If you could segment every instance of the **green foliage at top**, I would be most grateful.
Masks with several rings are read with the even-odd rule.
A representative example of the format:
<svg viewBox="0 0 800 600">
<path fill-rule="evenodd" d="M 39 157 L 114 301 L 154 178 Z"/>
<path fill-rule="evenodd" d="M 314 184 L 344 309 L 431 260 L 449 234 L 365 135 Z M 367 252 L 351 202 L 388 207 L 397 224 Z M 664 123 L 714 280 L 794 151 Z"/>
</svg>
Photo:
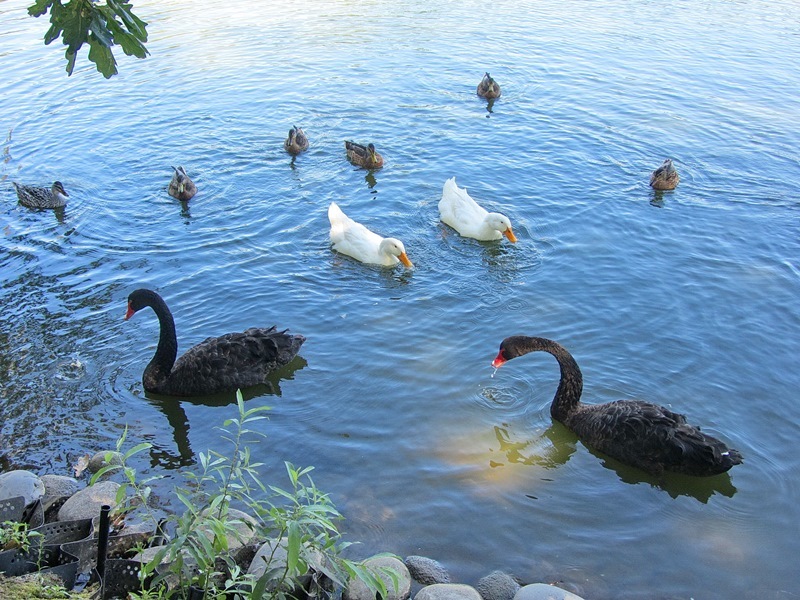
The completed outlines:
<svg viewBox="0 0 800 600">
<path fill-rule="evenodd" d="M 49 44 L 60 37 L 66 47 L 65 56 L 67 62 L 66 71 L 70 76 L 73 71 L 78 51 L 85 44 L 89 45 L 88 57 L 104 77 L 109 78 L 118 73 L 116 61 L 112 52 L 112 46 L 119 45 L 126 55 L 143 58 L 149 53 L 143 43 L 147 41 L 146 23 L 136 16 L 132 11 L 132 4 L 123 0 L 105 0 L 105 6 L 93 0 L 70 0 L 63 4 L 61 0 L 36 0 L 28 9 L 30 16 L 39 17 L 49 12 L 51 25 L 44 38 L 45 44 Z"/>
</svg>

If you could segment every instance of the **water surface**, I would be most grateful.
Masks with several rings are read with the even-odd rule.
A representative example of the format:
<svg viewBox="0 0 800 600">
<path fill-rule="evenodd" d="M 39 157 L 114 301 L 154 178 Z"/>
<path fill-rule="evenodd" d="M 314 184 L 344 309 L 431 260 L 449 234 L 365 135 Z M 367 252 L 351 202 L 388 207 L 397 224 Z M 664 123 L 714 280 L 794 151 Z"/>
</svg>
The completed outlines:
<svg viewBox="0 0 800 600">
<path fill-rule="evenodd" d="M 0 125 L 3 137 L 0 281 L 0 412 L 3 466 L 66 474 L 76 457 L 111 446 L 127 425 L 130 444 L 149 440 L 155 448 L 135 466 L 144 474 L 194 465 L 200 451 L 225 449 L 216 427 L 236 411 L 228 400 L 177 401 L 146 397 L 139 380 L 159 336 L 155 317 L 146 310 L 124 323 L 125 297 L 138 286 L 156 288 L 173 308 L 182 351 L 206 337 L 257 325 L 277 325 L 308 336 L 300 357 L 247 402 L 272 407 L 266 442 L 251 448 L 270 482 L 283 483 L 282 460 L 315 467 L 315 481 L 339 506 L 356 556 L 382 551 L 433 556 L 466 584 L 499 567 L 530 581 L 561 581 L 587 598 L 798 598 L 797 406 L 800 302 L 797 183 L 800 103 L 800 9 L 792 2 L 516 2 L 230 2 L 210 8 L 186 1 L 137 3 L 136 10 L 150 24 L 149 59 L 118 57 L 121 74 L 105 82 L 82 57 L 72 78 L 63 73 L 63 49 L 40 43 L 48 23 L 27 17 L 25 1 L 0 3 Z M 489 365 L 503 336 L 519 333 L 551 337 L 570 349 L 583 370 L 587 402 L 638 397 L 670 406 L 743 452 L 745 464 L 709 480 L 654 479 L 593 454 L 548 415 L 559 372 L 553 357 L 532 354 L 494 373 Z M 331 200 L 374 230 L 402 239 L 417 268 L 389 270 L 362 265 L 330 251 L 326 210 Z M 520 240 L 516 245 L 465 240 L 437 221 L 442 184 L 452 176 L 486 207 L 507 213 Z M 63 216 L 18 207 L 11 181 L 47 185 L 62 180 L 72 199 Z M 345 160 L 344 139 L 376 143 L 387 165 L 373 174 L 353 167 Z M 183 164 L 201 190 L 187 206 L 166 195 L 172 165 Z M 656 194 L 646 185 L 650 172 L 671 156 L 683 178 L 675 192 Z M 309 132 L 311 149 L 293 161 L 281 143 L 293 123 Z M 503 86 L 503 96 L 489 106 L 474 93 L 487 69 Z"/>
</svg>

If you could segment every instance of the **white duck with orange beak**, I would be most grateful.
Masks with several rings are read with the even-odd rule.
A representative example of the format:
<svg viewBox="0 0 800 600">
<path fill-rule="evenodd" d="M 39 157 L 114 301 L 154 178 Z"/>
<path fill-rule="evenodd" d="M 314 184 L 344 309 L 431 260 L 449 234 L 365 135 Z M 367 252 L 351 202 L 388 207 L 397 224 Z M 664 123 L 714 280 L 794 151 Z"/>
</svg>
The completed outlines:
<svg viewBox="0 0 800 600">
<path fill-rule="evenodd" d="M 403 244 L 400 240 L 393 238 L 385 238 L 371 231 L 361 224 L 349 218 L 339 207 L 336 203 L 332 202 L 329 207 L 328 214 L 331 226 L 330 231 L 330 239 L 334 250 L 368 264 L 373 264 L 392 267 L 401 262 L 407 267 L 414 267 L 407 255 Z"/>
<path fill-rule="evenodd" d="M 454 177 L 447 180 L 444 185 L 442 197 L 438 205 L 441 221 L 453 228 L 461 235 L 483 241 L 499 240 L 504 236 L 512 242 L 517 242 L 509 218 L 502 214 L 494 212 L 490 213 L 483 208 L 468 194 L 466 189 L 457 187 Z"/>
</svg>

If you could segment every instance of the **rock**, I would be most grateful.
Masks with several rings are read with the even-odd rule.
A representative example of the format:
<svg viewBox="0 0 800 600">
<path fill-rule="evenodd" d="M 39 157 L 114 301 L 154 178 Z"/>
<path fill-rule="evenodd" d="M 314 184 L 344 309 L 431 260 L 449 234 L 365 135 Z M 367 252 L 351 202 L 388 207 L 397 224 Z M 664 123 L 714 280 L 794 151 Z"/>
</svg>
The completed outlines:
<svg viewBox="0 0 800 600">
<path fill-rule="evenodd" d="M 425 585 L 429 585 L 439 583 L 450 583 L 450 575 L 446 570 L 438 561 L 422 556 L 411 555 L 405 558 L 404 562 L 409 571 L 412 578 L 419 583 Z"/>
<path fill-rule="evenodd" d="M 387 589 L 387 594 L 384 600 L 405 600 L 410 597 L 411 583 L 411 576 L 409 570 L 403 562 L 397 558 L 389 556 L 376 556 L 366 560 L 362 563 L 374 576 L 382 580 Z M 342 595 L 343 600 L 375 600 L 375 594 L 359 579 L 353 578 L 348 583 Z M 396 574 L 398 581 L 397 588 L 385 569 L 389 569 Z"/>
<path fill-rule="evenodd" d="M 45 487 L 41 479 L 35 474 L 31 472 L 23 470 L 15 470 L 0 474 L 0 500 L 4 500 L 20 496 L 24 498 L 25 505 L 27 506 L 35 502 L 43 497 L 45 492 Z"/>
<path fill-rule="evenodd" d="M 275 549 L 276 540 L 272 539 L 264 543 L 255 553 L 246 572 L 257 579 L 261 577 L 269 570 L 277 569 L 281 571 L 286 567 L 287 553 L 285 540 Z M 315 549 L 306 546 L 303 558 L 315 572 L 325 574 L 325 558 L 323 554 Z M 307 573 L 299 577 L 299 586 L 305 589 L 310 584 L 312 577 Z M 275 592 L 277 586 L 272 582 L 267 584 L 267 591 Z M 306 595 L 294 593 L 293 597 L 300 597 Z M 301 593 L 302 590 L 295 590 Z"/>
<path fill-rule="evenodd" d="M 99 517 L 102 505 L 109 505 L 113 509 L 116 505 L 116 494 L 120 487 L 119 483 L 104 481 L 85 488 L 79 491 L 67 500 L 59 510 L 58 515 L 58 521 L 66 521 Z"/>
<path fill-rule="evenodd" d="M 417 593 L 414 600 L 481 600 L 481 596 L 475 588 L 468 585 L 447 583 L 449 584 L 435 584 L 424 587 Z"/>
<path fill-rule="evenodd" d="M 537 583 L 521 587 L 514 597 L 514 600 L 583 600 L 581 597 L 555 586 L 542 583 Z"/>
<path fill-rule="evenodd" d="M 513 600 L 520 586 L 512 576 L 500 571 L 495 571 L 480 579 L 476 587 L 483 600 Z"/>
<path fill-rule="evenodd" d="M 45 493 L 47 496 L 56 497 L 71 496 L 78 492 L 81 488 L 80 482 L 76 479 L 72 477 L 51 474 L 40 476 L 45 488 Z"/>
<path fill-rule="evenodd" d="M 227 513 L 226 522 L 226 527 L 232 529 L 227 535 L 227 545 L 229 550 L 233 550 L 248 544 L 254 540 L 256 533 L 257 524 L 254 518 L 242 511 L 230 508 Z M 214 533 L 210 530 L 206 530 L 206 534 L 209 539 L 213 539 Z M 206 516 L 207 512 L 203 511 L 203 516 Z M 238 521 L 234 524 L 232 521 Z"/>
<path fill-rule="evenodd" d="M 123 465 L 123 456 L 120 452 L 112 451 L 99 451 L 89 460 L 88 469 L 91 473 L 95 473 L 105 466 L 114 465 Z M 108 460 L 106 459 L 106 455 L 108 455 Z"/>
</svg>

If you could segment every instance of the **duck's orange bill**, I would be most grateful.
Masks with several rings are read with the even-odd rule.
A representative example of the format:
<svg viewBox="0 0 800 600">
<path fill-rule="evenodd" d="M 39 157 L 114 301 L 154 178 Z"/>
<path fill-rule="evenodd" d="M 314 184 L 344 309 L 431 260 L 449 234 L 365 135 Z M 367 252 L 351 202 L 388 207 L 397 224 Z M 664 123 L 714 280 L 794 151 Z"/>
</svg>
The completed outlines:
<svg viewBox="0 0 800 600">
<path fill-rule="evenodd" d="M 413 264 L 405 253 L 401 253 L 399 256 L 399 260 L 407 267 L 413 267 Z"/>
<path fill-rule="evenodd" d="M 502 234 L 507 237 L 510 242 L 515 243 L 517 242 L 517 238 L 510 227 Z"/>
</svg>

